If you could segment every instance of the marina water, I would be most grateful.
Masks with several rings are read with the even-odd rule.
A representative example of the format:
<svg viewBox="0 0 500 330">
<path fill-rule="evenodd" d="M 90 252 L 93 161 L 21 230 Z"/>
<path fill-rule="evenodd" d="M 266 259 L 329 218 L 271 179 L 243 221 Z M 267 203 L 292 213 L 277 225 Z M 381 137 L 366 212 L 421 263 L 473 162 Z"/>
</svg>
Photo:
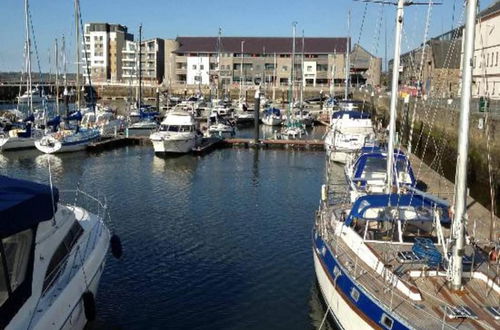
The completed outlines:
<svg viewBox="0 0 500 330">
<path fill-rule="evenodd" d="M 310 329 L 318 326 L 324 314 L 315 283 L 311 251 L 311 229 L 324 175 L 324 152 L 275 150 L 223 149 L 201 157 L 189 155 L 173 158 L 161 158 L 154 155 L 151 146 L 136 146 L 93 154 L 82 152 L 53 156 L 27 151 L 0 154 L 1 174 L 48 183 L 50 166 L 54 184 L 61 189 L 79 188 L 95 195 L 106 196 L 112 218 L 111 229 L 120 235 L 124 248 L 124 257 L 119 260 L 109 257 L 100 285 L 97 301 L 98 318 L 89 328 L 101 329 Z"/>
</svg>

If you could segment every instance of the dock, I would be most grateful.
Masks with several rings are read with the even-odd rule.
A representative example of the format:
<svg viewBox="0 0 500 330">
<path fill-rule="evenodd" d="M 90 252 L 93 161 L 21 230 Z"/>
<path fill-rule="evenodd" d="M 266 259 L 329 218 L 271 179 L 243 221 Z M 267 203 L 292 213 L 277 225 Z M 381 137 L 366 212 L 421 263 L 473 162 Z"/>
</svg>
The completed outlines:
<svg viewBox="0 0 500 330">
<path fill-rule="evenodd" d="M 128 146 L 133 145 L 144 145 L 150 143 L 148 137 L 132 136 L 127 137 L 120 135 L 113 137 L 108 137 L 104 138 L 99 141 L 92 143 L 87 146 L 87 150 L 91 152 L 98 152 L 106 150 Z"/>
<path fill-rule="evenodd" d="M 194 154 L 201 155 L 207 153 L 211 151 L 218 146 L 220 146 L 223 141 L 223 139 L 216 137 L 210 137 L 208 138 L 203 138 L 203 139 L 199 146 L 194 147 L 192 150 Z"/>
<path fill-rule="evenodd" d="M 248 148 L 252 147 L 265 148 L 303 149 L 308 150 L 324 150 L 324 141 L 315 139 L 307 140 L 296 140 L 274 139 L 259 139 L 257 145 L 253 139 L 245 138 L 227 138 L 229 139 L 224 139 L 223 143 L 227 146 L 234 147 L 241 147 Z"/>
</svg>

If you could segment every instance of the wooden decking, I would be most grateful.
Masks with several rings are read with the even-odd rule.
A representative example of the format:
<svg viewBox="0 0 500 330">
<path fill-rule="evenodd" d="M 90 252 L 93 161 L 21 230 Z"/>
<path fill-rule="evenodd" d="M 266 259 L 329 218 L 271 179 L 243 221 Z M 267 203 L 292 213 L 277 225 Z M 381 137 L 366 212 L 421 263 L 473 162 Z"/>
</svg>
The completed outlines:
<svg viewBox="0 0 500 330">
<path fill-rule="evenodd" d="M 242 147 L 277 148 L 292 148 L 310 150 L 324 150 L 324 140 L 296 140 L 274 139 L 260 139 L 256 145 L 254 139 L 236 138 L 224 139 L 224 144 L 229 146 Z"/>
</svg>

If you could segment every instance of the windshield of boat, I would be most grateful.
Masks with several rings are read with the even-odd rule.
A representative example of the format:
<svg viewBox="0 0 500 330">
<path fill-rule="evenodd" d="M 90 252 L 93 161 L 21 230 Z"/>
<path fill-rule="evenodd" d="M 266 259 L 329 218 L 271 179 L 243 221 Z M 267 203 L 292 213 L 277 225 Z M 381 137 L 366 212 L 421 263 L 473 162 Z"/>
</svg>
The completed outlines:
<svg viewBox="0 0 500 330">
<path fill-rule="evenodd" d="M 387 162 L 386 158 L 367 157 L 365 166 L 361 175 L 360 178 L 367 180 L 380 179 L 385 177 L 387 169 Z M 408 163 L 406 159 L 398 159 L 395 165 L 397 172 L 397 177 L 399 182 L 410 183 L 411 179 L 408 173 L 407 168 Z"/>
<path fill-rule="evenodd" d="M 13 294 L 16 290 L 24 281 L 27 275 L 28 265 L 33 239 L 33 233 L 31 229 L 29 229 L 4 238 L 1 242 L 2 247 L 0 250 L 1 263 L 0 261 L 0 307 L 9 298 L 9 294 Z"/>
<path fill-rule="evenodd" d="M 161 125 L 161 131 L 176 132 L 191 132 L 192 130 L 192 126 L 190 125 Z"/>
</svg>

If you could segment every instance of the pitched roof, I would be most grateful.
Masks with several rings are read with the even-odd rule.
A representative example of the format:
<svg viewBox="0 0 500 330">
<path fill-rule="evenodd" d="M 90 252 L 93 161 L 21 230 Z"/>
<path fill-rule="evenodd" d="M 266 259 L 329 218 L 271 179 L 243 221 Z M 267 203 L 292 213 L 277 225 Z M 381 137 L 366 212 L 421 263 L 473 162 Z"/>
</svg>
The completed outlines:
<svg viewBox="0 0 500 330">
<path fill-rule="evenodd" d="M 288 37 L 221 37 L 222 52 L 241 53 L 241 41 L 244 41 L 244 53 L 259 54 L 271 54 L 276 53 L 280 54 L 284 53 L 287 54 L 292 52 L 292 38 Z M 349 38 L 342 37 L 340 38 L 305 38 L 304 43 L 305 53 L 317 54 L 338 53 L 345 53 L 347 41 L 351 42 Z M 213 53 L 217 52 L 217 37 L 178 37 L 176 39 L 180 46 L 174 53 L 204 52 L 209 52 Z M 296 38 L 296 53 L 301 52 L 302 46 L 302 38 Z"/>
</svg>

